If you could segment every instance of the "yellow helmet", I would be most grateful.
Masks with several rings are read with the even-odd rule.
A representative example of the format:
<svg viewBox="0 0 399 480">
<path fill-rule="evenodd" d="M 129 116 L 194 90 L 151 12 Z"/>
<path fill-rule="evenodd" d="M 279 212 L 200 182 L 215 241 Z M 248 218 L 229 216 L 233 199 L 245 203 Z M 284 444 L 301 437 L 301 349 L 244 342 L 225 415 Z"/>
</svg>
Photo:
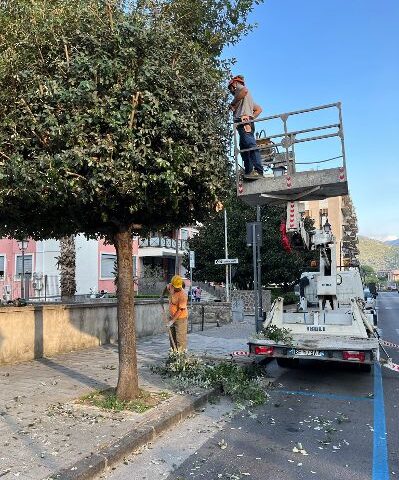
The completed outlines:
<svg viewBox="0 0 399 480">
<path fill-rule="evenodd" d="M 172 286 L 177 289 L 181 289 L 183 285 L 183 280 L 181 276 L 177 275 L 176 275 L 172 277 L 171 282 Z"/>
</svg>

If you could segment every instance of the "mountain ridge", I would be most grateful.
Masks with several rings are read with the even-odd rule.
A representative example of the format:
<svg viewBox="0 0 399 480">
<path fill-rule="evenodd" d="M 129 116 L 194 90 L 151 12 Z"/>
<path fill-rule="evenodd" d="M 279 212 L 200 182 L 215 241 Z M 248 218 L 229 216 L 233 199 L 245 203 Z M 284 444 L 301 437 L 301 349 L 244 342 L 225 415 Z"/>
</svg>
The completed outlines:
<svg viewBox="0 0 399 480">
<path fill-rule="evenodd" d="M 383 242 L 386 244 L 390 246 L 399 246 L 399 238 L 397 239 Z"/>
<path fill-rule="evenodd" d="M 375 271 L 399 269 L 399 245 L 372 239 L 364 236 L 359 236 L 359 252 L 360 250 L 359 259 L 361 265 L 367 265 L 373 268 Z M 395 243 L 396 241 L 390 241 Z"/>
</svg>

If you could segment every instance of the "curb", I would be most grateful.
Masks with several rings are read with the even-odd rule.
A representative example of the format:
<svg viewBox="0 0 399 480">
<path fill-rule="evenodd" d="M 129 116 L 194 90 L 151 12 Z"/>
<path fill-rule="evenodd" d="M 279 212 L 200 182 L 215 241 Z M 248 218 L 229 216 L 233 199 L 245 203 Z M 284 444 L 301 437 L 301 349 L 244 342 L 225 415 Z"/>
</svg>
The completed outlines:
<svg viewBox="0 0 399 480">
<path fill-rule="evenodd" d="M 166 404 L 163 408 L 156 411 L 150 411 L 147 419 L 143 421 L 142 425 L 127 433 L 118 441 L 99 451 L 94 453 L 59 471 L 42 480 L 89 480 L 94 478 L 105 471 L 105 469 L 117 463 L 125 457 L 156 438 L 164 432 L 182 421 L 196 410 L 204 405 L 211 399 L 221 394 L 218 388 L 206 391 L 195 397 L 185 397 L 173 399 L 173 403 Z"/>
</svg>

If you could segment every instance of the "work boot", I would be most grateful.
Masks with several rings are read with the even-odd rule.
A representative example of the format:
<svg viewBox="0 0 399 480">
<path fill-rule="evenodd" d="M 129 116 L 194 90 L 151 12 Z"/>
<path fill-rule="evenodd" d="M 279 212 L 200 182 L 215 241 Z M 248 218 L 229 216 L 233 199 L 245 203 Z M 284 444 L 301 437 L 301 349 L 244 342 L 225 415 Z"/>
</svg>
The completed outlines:
<svg viewBox="0 0 399 480">
<path fill-rule="evenodd" d="M 261 178 L 261 176 L 257 171 L 253 170 L 248 174 L 245 174 L 244 177 L 244 179 L 249 180 L 255 180 Z"/>
</svg>

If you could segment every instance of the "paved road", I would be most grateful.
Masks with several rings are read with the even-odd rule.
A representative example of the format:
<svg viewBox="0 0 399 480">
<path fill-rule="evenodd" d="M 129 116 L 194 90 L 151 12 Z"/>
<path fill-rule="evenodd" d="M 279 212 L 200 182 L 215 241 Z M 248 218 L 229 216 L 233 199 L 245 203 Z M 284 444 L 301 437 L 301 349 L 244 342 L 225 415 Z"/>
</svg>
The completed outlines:
<svg viewBox="0 0 399 480">
<path fill-rule="evenodd" d="M 399 390 L 399 374 L 376 366 L 372 374 L 359 372 L 356 368 L 345 366 L 330 366 L 323 364 L 301 365 L 299 369 L 281 369 L 273 363 L 269 365 L 269 373 L 276 378 L 275 387 L 267 404 L 256 409 L 237 411 L 214 428 L 212 417 L 208 410 L 186 423 L 157 442 L 143 455 L 137 455 L 126 460 L 126 464 L 109 473 L 106 477 L 112 480 L 165 478 L 169 480 L 229 479 L 276 480 L 308 480 L 314 478 L 326 480 L 340 479 L 345 480 L 385 480 L 399 478 L 399 424 L 398 420 Z M 380 327 L 384 338 L 399 344 L 399 296 L 397 292 L 379 294 L 378 301 Z M 390 351 L 395 362 L 399 363 L 399 351 Z M 232 411 L 223 403 L 223 413 Z M 160 469 L 153 469 L 160 464 L 164 466 Z M 184 435 L 184 427 L 189 429 Z"/>
</svg>

